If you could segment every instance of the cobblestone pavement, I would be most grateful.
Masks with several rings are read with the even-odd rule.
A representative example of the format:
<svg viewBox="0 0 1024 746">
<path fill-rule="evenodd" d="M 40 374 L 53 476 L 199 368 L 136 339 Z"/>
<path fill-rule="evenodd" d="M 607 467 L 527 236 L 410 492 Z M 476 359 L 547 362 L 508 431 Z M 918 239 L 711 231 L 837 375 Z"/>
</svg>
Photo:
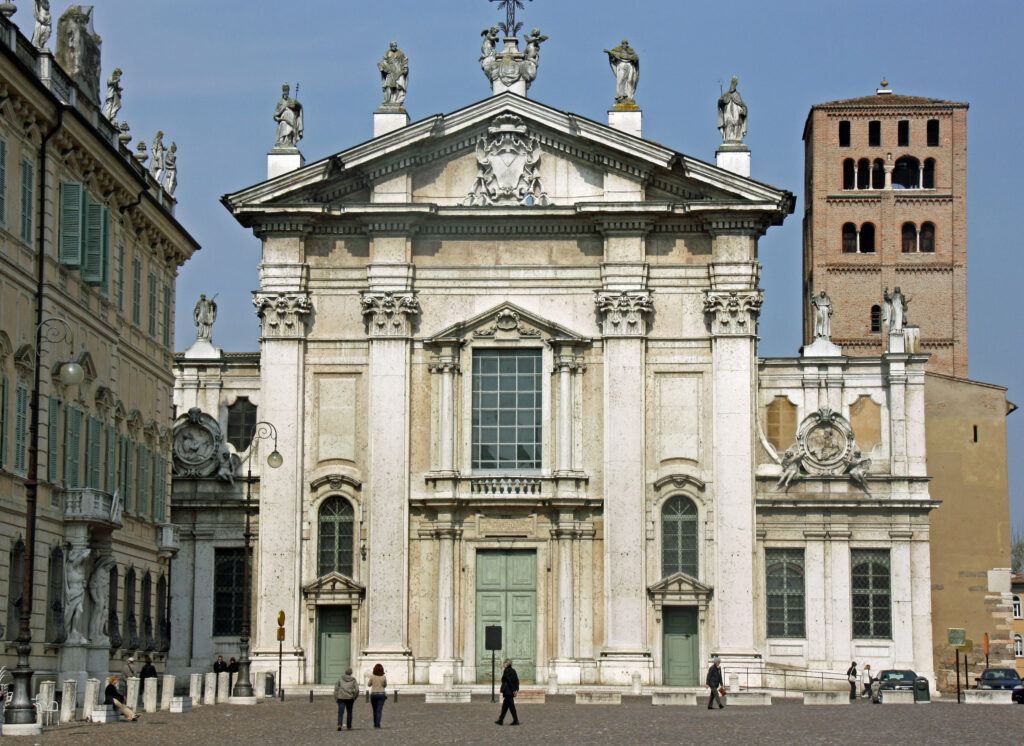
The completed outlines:
<svg viewBox="0 0 1024 746">
<path fill-rule="evenodd" d="M 498 727 L 494 723 L 500 708 L 481 696 L 468 705 L 426 705 L 422 695 L 402 695 L 397 704 L 389 700 L 384 709 L 383 729 L 373 730 L 370 706 L 361 700 L 356 703 L 353 731 L 336 732 L 336 705 L 329 697 L 268 702 L 253 707 L 222 705 L 201 707 L 188 714 L 143 713 L 138 722 L 97 725 L 81 723 L 46 729 L 42 737 L 3 740 L 28 744 L 199 744 L 321 744 L 326 743 L 391 744 L 543 744 L 553 746 L 560 744 L 670 744 L 711 742 L 731 746 L 746 744 L 871 744 L 902 743 L 955 745 L 1019 743 L 1024 706 L 962 705 L 942 701 L 927 705 L 872 705 L 862 700 L 850 706 L 805 706 L 798 700 L 776 700 L 772 707 L 729 707 L 709 713 L 703 705 L 652 707 L 649 697 L 624 697 L 622 706 L 576 705 L 570 696 L 549 697 L 546 704 L 520 706 L 521 727 Z"/>
</svg>

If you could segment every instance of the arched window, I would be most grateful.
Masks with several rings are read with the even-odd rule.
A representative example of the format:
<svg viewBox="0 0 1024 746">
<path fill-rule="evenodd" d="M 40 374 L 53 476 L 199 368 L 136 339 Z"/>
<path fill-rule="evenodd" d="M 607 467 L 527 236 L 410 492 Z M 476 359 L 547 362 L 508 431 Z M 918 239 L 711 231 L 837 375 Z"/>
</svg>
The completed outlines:
<svg viewBox="0 0 1024 746">
<path fill-rule="evenodd" d="M 842 228 L 842 249 L 843 253 L 857 253 L 857 231 L 856 226 L 852 223 L 845 223 Z"/>
<path fill-rule="evenodd" d="M 917 229 L 914 223 L 910 222 L 906 222 L 902 225 L 901 238 L 902 253 L 913 253 L 917 251 Z"/>
<path fill-rule="evenodd" d="M 884 163 L 881 158 L 874 160 L 872 167 L 872 189 L 884 189 L 885 181 Z"/>
<path fill-rule="evenodd" d="M 152 651 L 155 647 L 155 642 L 153 638 L 152 599 L 152 582 L 150 573 L 147 571 L 142 578 L 141 593 L 141 597 L 142 607 L 141 611 L 142 625 L 142 648 L 147 651 Z"/>
<path fill-rule="evenodd" d="M 922 223 L 920 233 L 920 251 L 931 253 L 935 251 L 935 226 L 931 221 Z"/>
<path fill-rule="evenodd" d="M 109 574 L 108 599 L 108 610 L 107 633 L 110 640 L 111 649 L 117 649 L 121 648 L 123 640 L 119 629 L 119 619 L 117 611 L 118 605 L 118 591 L 119 573 L 116 563 L 111 568 Z"/>
<path fill-rule="evenodd" d="M 919 161 L 915 158 L 911 156 L 903 156 L 897 160 L 894 166 L 892 176 L 892 185 L 894 189 L 916 189 L 920 187 L 920 181 L 921 177 Z"/>
<path fill-rule="evenodd" d="M 1019 595 L 1014 594 L 1012 598 L 1013 610 L 1013 618 L 1018 619 L 1024 618 L 1024 614 L 1022 614 L 1022 606 L 1021 599 Z"/>
<path fill-rule="evenodd" d="M 922 180 L 922 188 L 929 189 L 935 189 L 935 159 L 929 158 L 924 161 Z"/>
<path fill-rule="evenodd" d="M 10 551 L 9 565 L 7 623 L 6 637 L 10 640 L 17 639 L 19 628 L 19 616 L 21 608 L 25 569 L 25 543 L 20 537 Z"/>
<path fill-rule="evenodd" d="M 877 332 L 881 331 L 881 308 L 878 304 L 871 306 L 870 313 L 870 328 L 871 332 Z"/>
<path fill-rule="evenodd" d="M 859 251 L 862 253 L 875 253 L 875 226 L 869 222 L 861 225 L 859 237 Z"/>
<path fill-rule="evenodd" d="M 156 593 L 156 648 L 158 652 L 165 652 L 169 651 L 170 641 L 167 608 L 167 581 L 165 576 L 161 575 L 157 582 Z"/>
<path fill-rule="evenodd" d="M 257 419 L 257 407 L 245 397 L 241 397 L 228 407 L 228 417 L 227 440 L 238 452 L 246 450 L 249 446 Z"/>
<path fill-rule="evenodd" d="M 863 158 L 858 161 L 857 168 L 857 189 L 868 189 L 870 186 L 870 171 L 871 167 L 870 162 L 867 158 Z"/>
<path fill-rule="evenodd" d="M 1019 633 L 1014 633 L 1014 651 L 1015 657 L 1019 658 L 1024 657 L 1024 637 Z"/>
<path fill-rule="evenodd" d="M 140 645 L 137 626 L 136 608 L 136 574 L 134 568 L 130 568 L 126 573 L 125 578 L 124 605 L 125 630 L 124 639 L 124 648 L 135 651 Z"/>
<path fill-rule="evenodd" d="M 60 644 L 64 642 L 67 636 L 64 626 L 63 612 L 64 557 L 62 548 L 58 545 L 50 553 L 48 568 L 48 594 L 46 610 L 46 642 L 54 644 Z"/>
<path fill-rule="evenodd" d="M 318 575 L 323 576 L 332 572 L 337 572 L 347 576 L 352 576 L 353 560 L 353 540 L 354 514 L 350 503 L 342 497 L 331 497 L 324 501 L 319 510 L 319 526 Z"/>
<path fill-rule="evenodd" d="M 667 577 L 680 571 L 692 577 L 697 577 L 698 569 L 697 536 L 697 510 L 693 501 L 683 496 L 675 496 L 666 501 L 662 510 L 662 576 Z"/>
<path fill-rule="evenodd" d="M 851 190 L 855 188 L 856 182 L 856 168 L 854 160 L 852 158 L 848 158 L 843 161 L 843 190 Z"/>
</svg>

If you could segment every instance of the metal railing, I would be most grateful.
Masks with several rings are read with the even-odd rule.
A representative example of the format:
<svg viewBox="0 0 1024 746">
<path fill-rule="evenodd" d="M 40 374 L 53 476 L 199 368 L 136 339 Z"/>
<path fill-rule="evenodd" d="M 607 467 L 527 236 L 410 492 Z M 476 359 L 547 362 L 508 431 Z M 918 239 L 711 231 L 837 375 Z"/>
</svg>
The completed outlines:
<svg viewBox="0 0 1024 746">
<path fill-rule="evenodd" d="M 727 683 L 732 675 L 736 675 L 741 689 L 771 689 L 782 690 L 784 697 L 788 692 L 825 691 L 844 691 L 850 686 L 845 672 L 829 671 L 818 671 L 806 669 L 789 669 L 771 666 L 739 668 L 723 666 L 724 677 Z M 858 690 L 861 683 L 858 678 Z"/>
</svg>

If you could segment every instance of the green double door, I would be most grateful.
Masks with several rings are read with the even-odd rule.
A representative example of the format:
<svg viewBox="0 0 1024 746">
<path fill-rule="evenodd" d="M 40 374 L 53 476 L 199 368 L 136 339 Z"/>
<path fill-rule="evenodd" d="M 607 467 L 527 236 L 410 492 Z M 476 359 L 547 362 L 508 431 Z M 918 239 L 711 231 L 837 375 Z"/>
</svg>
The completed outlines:
<svg viewBox="0 0 1024 746">
<path fill-rule="evenodd" d="M 700 684 L 698 667 L 699 653 L 699 629 L 697 609 L 692 607 L 664 606 L 663 614 L 663 686 L 696 686 Z"/>
<path fill-rule="evenodd" d="M 491 681 L 491 653 L 485 647 L 485 627 L 493 625 L 502 626 L 502 649 L 496 652 L 495 676 L 500 678 L 503 658 L 511 658 L 521 681 L 536 681 L 536 568 L 537 560 L 535 551 L 503 550 L 482 550 L 477 552 L 476 583 L 476 649 L 478 682 Z"/>
<path fill-rule="evenodd" d="M 318 606 L 317 611 L 317 684 L 334 684 L 351 664 L 351 606 Z"/>
</svg>

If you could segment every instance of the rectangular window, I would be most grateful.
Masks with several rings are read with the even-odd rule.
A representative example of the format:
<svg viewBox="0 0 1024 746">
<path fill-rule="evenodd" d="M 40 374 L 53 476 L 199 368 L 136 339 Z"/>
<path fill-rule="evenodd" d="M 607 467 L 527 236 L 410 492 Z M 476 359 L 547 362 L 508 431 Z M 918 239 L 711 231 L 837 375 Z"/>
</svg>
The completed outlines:
<svg viewBox="0 0 1024 746">
<path fill-rule="evenodd" d="M 83 281 L 93 286 L 99 287 L 104 294 L 108 291 L 109 265 L 109 211 L 104 205 L 86 199 L 85 208 L 84 257 L 81 269 Z"/>
<path fill-rule="evenodd" d="M 135 257 L 132 264 L 133 279 L 132 314 L 132 321 L 137 326 L 141 326 L 141 305 L 142 283 L 142 265 L 140 259 Z"/>
<path fill-rule="evenodd" d="M 157 279 L 155 273 L 150 272 L 148 276 L 148 334 L 155 339 L 157 324 Z"/>
<path fill-rule="evenodd" d="M 47 480 L 52 484 L 57 484 L 59 477 L 59 447 L 60 439 L 59 435 L 60 409 L 60 402 L 58 398 L 50 396 L 48 400 L 48 422 L 47 445 Z"/>
<path fill-rule="evenodd" d="M 898 146 L 905 147 L 910 145 L 910 122 L 905 120 L 898 122 Z"/>
<path fill-rule="evenodd" d="M 86 193 L 81 182 L 61 182 L 60 187 L 58 257 L 60 263 L 71 268 L 78 268 L 82 263 Z"/>
<path fill-rule="evenodd" d="M 0 138 L 0 226 L 6 226 L 6 159 L 7 155 L 6 142 Z"/>
<path fill-rule="evenodd" d="M 82 411 L 74 407 L 68 407 L 65 411 L 65 484 L 67 488 L 80 488 L 80 459 Z"/>
<path fill-rule="evenodd" d="M 889 550 L 851 550 L 851 586 L 853 622 L 853 637 L 859 639 L 892 639 L 890 556 Z"/>
<path fill-rule="evenodd" d="M 125 512 L 135 512 L 133 484 L 134 480 L 133 461 L 134 444 L 129 438 L 122 438 L 122 452 L 121 467 L 124 508 Z"/>
<path fill-rule="evenodd" d="M 7 462 L 8 417 L 8 396 L 9 386 L 7 377 L 2 377 L 0 380 L 0 470 L 4 467 Z"/>
<path fill-rule="evenodd" d="M 21 220 L 21 240 L 31 246 L 33 237 L 33 204 L 34 182 L 34 166 L 29 160 L 23 160 L 21 169 L 22 189 Z"/>
<path fill-rule="evenodd" d="M 927 146 L 931 147 L 935 147 L 939 146 L 940 125 L 939 120 L 933 119 L 927 121 Z"/>
<path fill-rule="evenodd" d="M 155 522 L 161 522 L 160 513 L 161 489 L 163 483 L 163 476 L 161 468 L 161 459 L 159 454 L 154 453 L 152 457 L 152 516 Z"/>
<path fill-rule="evenodd" d="M 850 121 L 840 121 L 838 127 L 839 147 L 849 147 L 851 143 L 850 140 L 850 136 L 851 128 Z"/>
<path fill-rule="evenodd" d="M 804 549 L 765 549 L 766 575 L 766 603 L 767 637 L 805 638 L 805 630 Z"/>
<path fill-rule="evenodd" d="M 102 423 L 98 418 L 88 417 L 87 422 L 87 443 L 86 447 L 87 463 L 86 473 L 87 477 L 86 487 L 101 489 L 101 451 Z"/>
<path fill-rule="evenodd" d="M 123 314 L 124 310 L 124 292 L 125 270 L 124 264 L 125 262 L 125 247 L 122 245 L 118 245 L 118 265 L 116 287 L 116 294 L 117 312 Z"/>
<path fill-rule="evenodd" d="M 868 134 L 869 146 L 881 146 L 881 121 L 870 121 L 868 124 Z"/>
<path fill-rule="evenodd" d="M 26 386 L 18 385 L 16 388 L 15 409 L 14 470 L 17 474 L 25 475 L 27 469 L 26 460 L 28 437 L 27 438 L 28 424 L 28 407 L 29 391 Z"/>
<path fill-rule="evenodd" d="M 536 349 L 520 350 L 476 350 L 473 355 L 472 396 L 472 469 L 512 471 L 540 469 L 542 437 L 541 414 L 542 381 L 541 374 L 541 351 Z"/>
<path fill-rule="evenodd" d="M 104 473 L 104 490 L 110 493 L 114 493 L 117 488 L 115 477 L 117 462 L 117 453 L 118 443 L 116 429 L 111 425 L 106 426 Z"/>
<path fill-rule="evenodd" d="M 149 449 L 140 444 L 137 453 L 137 504 L 136 513 L 141 516 L 149 516 L 150 467 L 150 458 Z"/>
<path fill-rule="evenodd" d="M 244 574 L 245 552 L 244 548 L 215 548 L 214 563 L 213 636 L 236 635 L 241 633 L 244 593 Z"/>
<path fill-rule="evenodd" d="M 162 285 L 163 307 L 162 330 L 162 343 L 166 348 L 171 348 L 171 322 L 172 318 L 171 313 L 172 299 L 171 290 L 169 284 L 165 283 Z"/>
</svg>

